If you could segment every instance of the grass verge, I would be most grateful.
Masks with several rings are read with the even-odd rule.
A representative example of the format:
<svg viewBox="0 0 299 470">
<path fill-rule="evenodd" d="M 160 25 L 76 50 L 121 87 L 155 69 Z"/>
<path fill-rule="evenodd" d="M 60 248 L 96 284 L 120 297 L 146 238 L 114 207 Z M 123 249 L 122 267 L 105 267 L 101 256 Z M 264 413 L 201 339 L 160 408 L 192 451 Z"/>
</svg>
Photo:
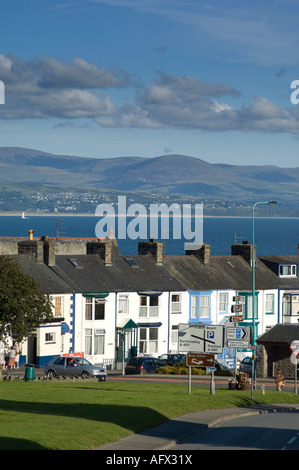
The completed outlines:
<svg viewBox="0 0 299 470">
<path fill-rule="evenodd" d="M 122 437 L 139 432 L 186 413 L 209 409 L 248 406 L 255 404 L 288 403 L 299 403 L 299 396 L 288 392 L 266 391 L 265 395 L 255 390 L 252 401 L 250 391 L 231 391 L 217 388 L 215 395 L 210 395 L 209 389 L 204 387 L 194 387 L 190 396 L 185 385 L 175 384 L 96 382 L 0 382 L 0 450 L 87 450 L 107 443 L 116 441 Z"/>
</svg>

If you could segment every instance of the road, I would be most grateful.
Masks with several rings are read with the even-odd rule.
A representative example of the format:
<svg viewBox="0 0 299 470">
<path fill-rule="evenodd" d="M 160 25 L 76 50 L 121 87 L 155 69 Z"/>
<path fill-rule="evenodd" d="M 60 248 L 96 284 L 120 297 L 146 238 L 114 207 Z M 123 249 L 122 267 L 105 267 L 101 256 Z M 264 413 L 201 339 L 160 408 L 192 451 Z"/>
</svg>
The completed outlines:
<svg viewBox="0 0 299 470">
<path fill-rule="evenodd" d="M 299 450 L 299 409 L 291 412 L 262 414 L 246 416 L 227 421 L 223 423 L 216 428 L 212 428 L 205 433 L 191 439 L 187 442 L 176 447 L 172 450 L 180 451 L 185 450 L 281 450 Z"/>
<path fill-rule="evenodd" d="M 138 375 L 127 375 L 123 376 L 120 374 L 108 374 L 107 380 L 112 381 L 131 381 L 163 383 L 168 383 L 184 384 L 188 387 L 188 376 L 186 375 L 181 376 L 152 374 Z M 258 379 L 256 389 L 261 391 L 262 387 L 266 390 L 276 390 L 276 386 L 273 378 L 268 378 L 264 379 Z M 211 379 L 209 376 L 192 376 L 191 383 L 191 388 L 195 386 L 203 386 L 210 387 Z M 228 388 L 228 381 L 229 377 L 215 376 L 214 380 L 215 384 L 215 388 Z M 294 380 L 288 379 L 284 388 L 283 391 L 295 392 L 295 387 Z M 298 386 L 298 393 L 299 391 L 299 384 Z"/>
<path fill-rule="evenodd" d="M 179 376 L 175 375 L 150 374 L 140 375 L 122 375 L 120 371 L 108 371 L 107 381 L 131 381 L 165 383 L 171 383 L 184 384 L 188 387 L 188 375 L 183 375 Z M 261 390 L 264 385 L 265 390 L 276 390 L 274 378 L 265 378 L 267 379 L 257 378 L 257 390 Z M 191 383 L 192 386 L 203 386 L 210 387 L 211 380 L 210 376 L 202 375 L 204 376 L 192 376 Z M 215 388 L 228 388 L 228 381 L 229 377 L 215 376 L 214 380 L 215 384 Z M 3 376 L 15 376 L 24 377 L 25 373 L 25 368 L 23 365 L 20 369 L 3 371 Z M 295 393 L 295 387 L 294 380 L 288 379 L 283 390 Z M 43 377 L 45 374 L 43 369 L 35 368 L 35 377 Z M 298 385 L 298 389 L 297 393 L 299 393 L 299 383 Z"/>
</svg>

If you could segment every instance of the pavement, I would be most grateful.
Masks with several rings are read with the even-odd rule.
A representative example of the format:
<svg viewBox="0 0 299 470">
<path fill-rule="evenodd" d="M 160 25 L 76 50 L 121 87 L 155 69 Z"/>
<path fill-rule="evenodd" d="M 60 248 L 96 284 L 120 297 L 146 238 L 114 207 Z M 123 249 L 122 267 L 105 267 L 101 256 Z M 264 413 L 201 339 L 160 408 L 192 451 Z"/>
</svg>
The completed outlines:
<svg viewBox="0 0 299 470">
<path fill-rule="evenodd" d="M 170 420 L 163 424 L 148 430 L 142 433 L 123 438 L 116 442 L 108 444 L 93 449 L 107 451 L 111 450 L 116 451 L 132 450 L 137 451 L 154 451 L 170 450 L 181 444 L 188 442 L 193 438 L 224 422 L 244 416 L 265 413 L 299 411 L 299 405 L 261 405 L 257 406 L 201 411 L 184 415 L 175 419 Z"/>
</svg>

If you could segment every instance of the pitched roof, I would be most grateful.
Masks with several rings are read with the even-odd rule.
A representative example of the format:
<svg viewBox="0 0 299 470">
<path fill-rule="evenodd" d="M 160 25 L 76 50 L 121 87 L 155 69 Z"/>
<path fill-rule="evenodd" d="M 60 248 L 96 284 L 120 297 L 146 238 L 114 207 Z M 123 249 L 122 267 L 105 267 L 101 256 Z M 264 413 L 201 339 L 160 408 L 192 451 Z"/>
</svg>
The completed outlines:
<svg viewBox="0 0 299 470">
<path fill-rule="evenodd" d="M 208 264 L 204 264 L 196 255 L 185 255 L 181 256 L 165 256 L 165 264 L 189 290 L 217 290 L 221 289 L 244 290 L 252 290 L 252 269 L 242 256 L 238 255 L 224 256 L 211 256 Z M 262 263 L 257 260 L 255 272 L 256 285 L 256 289 L 273 289 L 277 287 L 277 276 Z"/>
<path fill-rule="evenodd" d="M 36 280 L 40 287 L 42 293 L 46 295 L 57 294 L 71 294 L 73 291 L 69 284 L 68 284 L 53 272 L 46 264 L 42 263 L 38 263 L 35 258 L 27 255 L 12 255 L 11 257 L 16 260 L 25 274 Z"/>
<path fill-rule="evenodd" d="M 291 343 L 296 340 L 299 340 L 299 324 L 282 323 L 284 324 L 277 324 L 256 339 L 257 343 Z"/>
<path fill-rule="evenodd" d="M 120 291 L 124 292 L 159 291 L 182 291 L 186 289 L 173 273 L 172 273 L 164 266 L 159 266 L 150 254 L 126 256 L 119 255 L 113 256 L 111 265 L 105 265 L 101 257 L 96 254 L 74 256 L 60 255 L 56 255 L 56 265 L 50 268 L 67 283 L 71 285 L 75 292 L 109 292 Z"/>
<path fill-rule="evenodd" d="M 293 276 L 279 277 L 279 265 L 288 265 L 293 264 L 297 265 L 299 270 L 299 255 L 281 255 L 279 256 L 275 256 L 259 257 L 260 261 L 266 265 L 277 277 L 277 283 L 278 283 L 277 287 L 281 289 L 299 289 L 299 277 L 297 272 L 297 276 Z"/>
</svg>

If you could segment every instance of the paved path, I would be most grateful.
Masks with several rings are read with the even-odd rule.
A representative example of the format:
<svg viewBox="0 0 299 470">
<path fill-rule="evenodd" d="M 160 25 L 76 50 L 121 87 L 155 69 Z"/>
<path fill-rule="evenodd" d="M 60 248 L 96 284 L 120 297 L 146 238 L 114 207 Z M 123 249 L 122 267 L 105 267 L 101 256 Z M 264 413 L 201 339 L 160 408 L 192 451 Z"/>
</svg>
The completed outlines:
<svg viewBox="0 0 299 470">
<path fill-rule="evenodd" d="M 276 412 L 291 411 L 299 411 L 299 405 L 262 405 L 256 406 L 203 411 L 184 415 L 141 433 L 123 438 L 116 442 L 99 447 L 93 450 L 101 450 L 106 451 L 111 450 L 115 451 L 124 450 L 133 450 L 138 451 L 145 450 L 149 451 L 154 450 L 169 450 L 195 436 L 205 432 L 210 428 L 224 421 L 247 415 Z"/>
</svg>

